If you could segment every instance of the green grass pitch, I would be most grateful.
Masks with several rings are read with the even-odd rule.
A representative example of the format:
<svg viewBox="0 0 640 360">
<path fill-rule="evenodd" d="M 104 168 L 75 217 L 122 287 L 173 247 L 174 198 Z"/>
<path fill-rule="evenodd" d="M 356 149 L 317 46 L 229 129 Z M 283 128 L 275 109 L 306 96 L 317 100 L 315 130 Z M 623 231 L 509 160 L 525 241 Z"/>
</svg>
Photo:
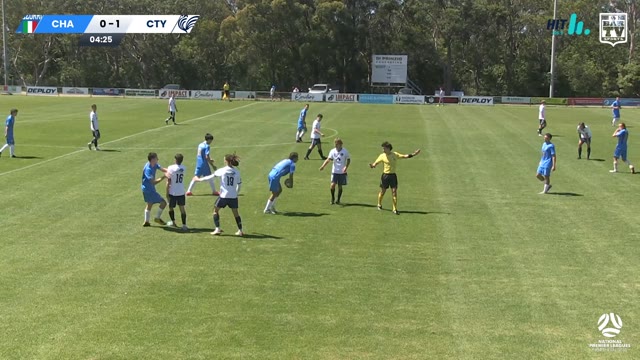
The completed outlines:
<svg viewBox="0 0 640 360">
<path fill-rule="evenodd" d="M 631 175 L 625 165 L 618 174 L 609 174 L 614 146 L 609 109 L 547 107 L 548 122 L 558 154 L 558 170 L 552 175 L 553 194 L 538 195 L 543 186 L 535 177 L 542 140 L 537 134 L 537 106 L 413 106 L 310 103 L 309 125 L 317 113 L 324 113 L 325 155 L 338 135 L 353 157 L 342 206 L 329 206 L 329 168 L 319 172 L 320 159 L 314 150 L 309 161 L 299 160 L 295 188 L 285 189 L 277 205 L 280 215 L 262 214 L 268 194 L 267 174 L 273 165 L 294 150 L 303 156 L 308 144 L 295 144 L 294 135 L 301 103 L 178 101 L 178 126 L 165 126 L 166 101 L 113 98 L 59 98 L 2 96 L 0 106 L 5 117 L 13 106 L 20 110 L 15 127 L 17 160 L 9 158 L 6 150 L 0 159 L 0 359 L 564 359 L 638 358 L 640 342 L 640 221 L 639 176 Z M 194 170 L 196 148 L 208 131 L 216 135 L 211 152 L 219 164 L 225 153 L 238 152 L 243 182 L 240 209 L 247 237 L 234 237 L 235 223 L 229 209 L 222 210 L 221 221 L 225 236 L 211 237 L 213 200 L 206 182 L 197 185 L 187 204 L 191 232 L 183 234 L 161 226 L 142 227 L 144 205 L 140 189 L 141 171 L 149 151 L 156 151 L 163 166 L 171 165 L 175 152 L 183 153 L 189 174 Z M 421 147 L 422 155 L 398 162 L 400 216 L 392 215 L 390 193 L 384 199 L 385 212 L 375 207 L 381 169 L 368 169 L 384 141 L 390 141 L 397 151 L 407 153 Z M 632 348 L 615 354 L 594 351 L 588 346 L 606 338 L 597 330 L 599 315 L 612 312 L 621 316 L 624 325 L 616 338 Z M 640 166 L 640 110 L 622 109 L 630 131 L 629 158 Z M 584 121 L 594 130 L 592 161 L 577 160 L 577 122 Z M 103 152 L 89 151 L 89 105 L 98 104 Z"/>
</svg>

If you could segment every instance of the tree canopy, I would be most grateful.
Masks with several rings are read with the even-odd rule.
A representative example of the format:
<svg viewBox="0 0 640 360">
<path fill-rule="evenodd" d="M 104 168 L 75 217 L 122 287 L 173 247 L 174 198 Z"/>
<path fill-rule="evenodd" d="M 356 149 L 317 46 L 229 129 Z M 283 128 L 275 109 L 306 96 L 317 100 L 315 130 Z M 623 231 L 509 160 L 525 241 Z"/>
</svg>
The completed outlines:
<svg viewBox="0 0 640 360">
<path fill-rule="evenodd" d="M 546 24 L 553 14 L 553 0 L 209 0 L 169 0 L 160 2 L 147 0 L 32 0 L 28 1 L 6 1 L 9 57 L 9 78 L 11 84 L 104 87 L 157 88 L 169 83 L 176 83 L 188 89 L 219 89 L 227 79 L 238 89 L 267 90 L 273 84 L 285 92 L 295 86 L 303 89 L 315 83 L 329 83 L 342 92 L 369 92 L 372 54 L 407 54 L 409 59 L 408 77 L 429 94 L 442 85 L 448 90 L 462 90 L 469 94 L 531 96 L 547 95 L 549 87 L 550 53 L 552 35 Z M 556 35 L 556 96 L 637 96 L 640 92 L 640 66 L 634 44 L 638 16 L 636 0 L 616 1 L 568 0 L 559 2 L 558 18 L 568 18 L 572 12 L 591 30 L 591 35 Z M 128 34 L 118 48 L 79 47 L 79 35 L 14 34 L 24 14 L 78 14 L 199 14 L 200 18 L 191 34 Z M 629 16 L 629 42 L 613 47 L 598 41 L 599 12 L 627 12 Z"/>
</svg>

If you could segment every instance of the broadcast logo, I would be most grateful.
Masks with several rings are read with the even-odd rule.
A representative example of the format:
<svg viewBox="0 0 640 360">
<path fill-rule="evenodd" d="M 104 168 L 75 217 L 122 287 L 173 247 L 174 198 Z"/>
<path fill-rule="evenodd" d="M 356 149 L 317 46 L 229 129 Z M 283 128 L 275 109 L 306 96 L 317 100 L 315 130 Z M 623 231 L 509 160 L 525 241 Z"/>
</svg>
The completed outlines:
<svg viewBox="0 0 640 360">
<path fill-rule="evenodd" d="M 191 16 L 187 15 L 181 15 L 179 19 L 177 24 L 179 29 L 185 32 L 186 33 L 190 33 L 199 18 L 199 15 L 195 15 Z"/>
<path fill-rule="evenodd" d="M 601 43 L 609 44 L 613 46 L 623 43 L 627 43 L 628 37 L 628 18 L 626 13 L 600 13 L 599 21 L 600 23 L 600 35 L 599 39 Z"/>
</svg>

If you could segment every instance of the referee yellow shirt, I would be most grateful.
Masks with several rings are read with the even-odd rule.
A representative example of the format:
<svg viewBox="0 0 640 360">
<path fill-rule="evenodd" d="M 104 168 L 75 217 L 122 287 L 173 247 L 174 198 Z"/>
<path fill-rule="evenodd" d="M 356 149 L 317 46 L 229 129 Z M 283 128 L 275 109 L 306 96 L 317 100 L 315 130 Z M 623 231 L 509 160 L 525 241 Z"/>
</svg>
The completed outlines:
<svg viewBox="0 0 640 360">
<path fill-rule="evenodd" d="M 374 163 L 376 165 L 382 162 L 384 166 L 383 169 L 383 174 L 392 174 L 396 172 L 396 163 L 397 159 L 405 155 L 396 152 L 392 152 L 387 155 L 387 154 L 383 152 L 379 156 Z"/>
</svg>

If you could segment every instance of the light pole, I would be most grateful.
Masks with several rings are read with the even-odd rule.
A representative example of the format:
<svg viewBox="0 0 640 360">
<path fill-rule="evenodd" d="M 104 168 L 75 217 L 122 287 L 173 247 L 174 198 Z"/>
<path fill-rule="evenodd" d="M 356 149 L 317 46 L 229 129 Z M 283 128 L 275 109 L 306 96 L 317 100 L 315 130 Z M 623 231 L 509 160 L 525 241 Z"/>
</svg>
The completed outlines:
<svg viewBox="0 0 640 360">
<path fill-rule="evenodd" d="M 555 30 L 552 29 L 552 41 L 551 50 L 550 73 L 550 81 L 549 94 L 549 98 L 553 98 L 554 96 L 555 69 L 555 47 L 556 41 Z M 557 0 L 554 0 L 554 5 L 553 18 L 554 22 L 557 18 Z"/>
<path fill-rule="evenodd" d="M 3 50 L 3 61 L 4 77 L 4 81 L 5 89 L 8 84 L 7 77 L 8 79 L 7 48 L 7 38 L 6 29 L 5 6 L 5 1 L 1 0 L 2 14 L 2 28 Z"/>
</svg>

